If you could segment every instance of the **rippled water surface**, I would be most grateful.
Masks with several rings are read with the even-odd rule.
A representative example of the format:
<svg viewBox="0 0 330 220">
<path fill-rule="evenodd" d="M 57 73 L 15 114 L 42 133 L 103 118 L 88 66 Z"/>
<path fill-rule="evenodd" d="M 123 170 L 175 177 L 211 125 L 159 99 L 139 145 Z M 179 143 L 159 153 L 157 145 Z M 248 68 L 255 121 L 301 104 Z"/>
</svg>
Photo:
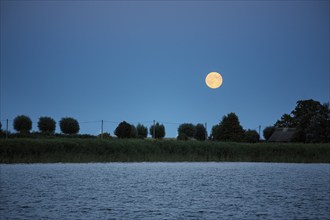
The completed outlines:
<svg viewBox="0 0 330 220">
<path fill-rule="evenodd" d="M 0 165 L 0 219 L 8 219 L 117 219 L 330 219 L 330 164 L 295 164 L 273 163 L 101 163 L 91 163 L 89 164 L 32 164 Z"/>
</svg>

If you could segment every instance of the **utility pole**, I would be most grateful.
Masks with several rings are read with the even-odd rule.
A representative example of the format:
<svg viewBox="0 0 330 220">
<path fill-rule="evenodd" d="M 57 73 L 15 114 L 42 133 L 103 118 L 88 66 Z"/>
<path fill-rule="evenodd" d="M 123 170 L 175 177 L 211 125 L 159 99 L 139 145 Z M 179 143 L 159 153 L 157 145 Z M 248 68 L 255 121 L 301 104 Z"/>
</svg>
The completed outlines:
<svg viewBox="0 0 330 220">
<path fill-rule="evenodd" d="M 207 140 L 207 123 L 205 121 L 205 140 Z"/>
<path fill-rule="evenodd" d="M 103 120 L 101 120 L 101 139 L 103 139 Z"/>
<path fill-rule="evenodd" d="M 259 125 L 259 142 L 261 138 L 260 134 L 261 130 L 261 125 Z"/>
<path fill-rule="evenodd" d="M 153 120 L 153 137 L 155 140 L 155 120 Z"/>
</svg>

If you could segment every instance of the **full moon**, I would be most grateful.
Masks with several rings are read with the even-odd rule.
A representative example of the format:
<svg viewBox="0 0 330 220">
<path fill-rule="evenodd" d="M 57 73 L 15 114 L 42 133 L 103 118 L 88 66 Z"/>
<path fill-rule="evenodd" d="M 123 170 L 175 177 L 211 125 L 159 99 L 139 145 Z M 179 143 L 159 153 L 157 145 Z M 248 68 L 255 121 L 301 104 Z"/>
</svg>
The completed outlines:
<svg viewBox="0 0 330 220">
<path fill-rule="evenodd" d="M 208 74 L 205 79 L 206 85 L 210 88 L 214 89 L 219 88 L 222 84 L 223 80 L 221 75 L 219 73 L 215 72 L 212 72 Z"/>
</svg>

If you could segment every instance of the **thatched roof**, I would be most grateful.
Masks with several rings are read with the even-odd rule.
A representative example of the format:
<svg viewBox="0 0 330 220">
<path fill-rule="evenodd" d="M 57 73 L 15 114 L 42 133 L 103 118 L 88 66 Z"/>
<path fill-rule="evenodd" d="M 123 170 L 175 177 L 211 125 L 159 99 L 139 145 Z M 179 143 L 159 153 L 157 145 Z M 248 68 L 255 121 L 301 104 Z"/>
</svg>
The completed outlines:
<svg viewBox="0 0 330 220">
<path fill-rule="evenodd" d="M 271 142 L 289 142 L 291 141 L 296 129 L 294 128 L 276 128 L 276 129 L 269 139 L 268 141 Z"/>
</svg>

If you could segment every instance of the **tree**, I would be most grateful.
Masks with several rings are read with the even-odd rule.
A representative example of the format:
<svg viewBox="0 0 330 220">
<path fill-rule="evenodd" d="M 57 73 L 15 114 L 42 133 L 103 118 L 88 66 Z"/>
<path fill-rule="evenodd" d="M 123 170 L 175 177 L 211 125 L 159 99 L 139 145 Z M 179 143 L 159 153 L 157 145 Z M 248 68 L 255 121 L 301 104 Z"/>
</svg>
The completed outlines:
<svg viewBox="0 0 330 220">
<path fill-rule="evenodd" d="M 185 123 L 181 124 L 178 128 L 178 137 L 184 137 L 184 139 L 186 139 L 193 138 L 195 134 L 196 130 L 196 128 L 193 124 L 189 123 Z"/>
<path fill-rule="evenodd" d="M 221 137 L 220 136 L 221 129 L 220 124 L 216 124 L 218 125 L 214 125 L 212 128 L 210 138 L 213 140 L 220 140 Z"/>
<path fill-rule="evenodd" d="M 219 126 L 214 126 L 212 129 L 212 135 L 214 139 L 215 140 L 228 141 L 239 142 L 243 140 L 244 135 L 244 131 L 241 125 L 240 124 L 239 120 L 235 113 L 229 113 L 228 115 L 223 117 L 222 121 L 220 122 Z"/>
<path fill-rule="evenodd" d="M 142 139 L 147 137 L 148 133 L 148 131 L 147 127 L 146 127 L 143 125 L 139 123 L 136 127 L 137 132 L 137 136 L 138 138 L 142 138 Z"/>
<path fill-rule="evenodd" d="M 132 133 L 132 126 L 128 123 L 125 121 L 124 121 L 120 123 L 119 124 L 115 130 L 115 135 L 119 138 L 130 138 L 132 134 L 131 131 Z"/>
<path fill-rule="evenodd" d="M 277 121 L 274 126 L 276 127 L 283 128 L 293 128 L 297 126 L 297 124 L 295 118 L 288 114 L 283 114 L 280 120 Z"/>
<path fill-rule="evenodd" d="M 324 118 L 326 120 L 330 119 L 329 118 L 329 108 L 327 104 L 322 105 L 320 102 L 311 99 L 309 100 L 302 100 L 298 101 L 295 108 L 291 113 L 293 116 L 297 126 L 296 127 L 296 131 L 294 135 L 293 140 L 299 142 L 306 142 L 307 140 L 307 128 L 310 126 L 311 120 L 314 117 Z M 315 116 L 318 115 L 320 116 Z"/>
<path fill-rule="evenodd" d="M 178 139 L 176 140 L 185 141 L 189 140 L 189 139 L 185 133 L 180 133 L 182 134 L 178 134 L 177 138 Z"/>
<path fill-rule="evenodd" d="M 266 127 L 263 131 L 263 135 L 266 141 L 269 141 L 267 140 L 271 137 L 275 130 L 275 127 L 273 126 L 270 126 Z"/>
<path fill-rule="evenodd" d="M 247 142 L 251 143 L 255 143 L 259 141 L 260 137 L 257 131 L 253 130 L 252 130 L 248 129 L 250 130 L 245 131 L 244 137 L 244 141 Z"/>
<path fill-rule="evenodd" d="M 155 136 L 152 138 L 163 139 L 161 138 L 165 137 L 165 128 L 163 124 L 159 124 L 158 121 L 156 124 L 151 126 L 149 130 L 150 134 L 152 134 L 153 137 L 153 132 L 155 129 Z"/>
<path fill-rule="evenodd" d="M 308 126 L 305 131 L 306 131 L 306 142 L 315 142 L 313 143 L 322 142 L 330 142 L 330 122 L 329 118 L 326 118 L 326 115 L 320 114 L 315 114 L 310 120 L 310 122 Z"/>
<path fill-rule="evenodd" d="M 203 124 L 198 124 L 194 127 L 196 128 L 195 135 L 194 134 L 195 139 L 202 141 L 206 140 L 207 134 L 207 133 L 206 129 Z"/>
<path fill-rule="evenodd" d="M 52 134 L 54 133 L 56 128 L 56 124 L 55 120 L 49 117 L 40 117 L 38 122 L 38 126 L 39 130 L 43 133 L 47 133 Z"/>
<path fill-rule="evenodd" d="M 138 134 L 137 135 L 137 130 L 135 126 L 131 124 L 131 129 L 130 138 L 137 138 Z"/>
<path fill-rule="evenodd" d="M 60 128 L 62 132 L 62 133 L 71 135 L 72 134 L 77 134 L 79 132 L 80 128 L 78 121 L 76 119 L 69 117 L 65 117 L 67 118 L 62 118 L 60 122 Z"/>
<path fill-rule="evenodd" d="M 2 131 L 2 124 L 0 120 L 0 138 L 4 136 L 3 132 Z"/>
<path fill-rule="evenodd" d="M 31 119 L 28 116 L 22 115 L 15 117 L 13 124 L 14 125 L 14 129 L 22 134 L 29 133 L 32 128 L 32 123 Z"/>
<path fill-rule="evenodd" d="M 312 99 L 307 100 L 301 100 L 297 101 L 295 109 L 289 114 L 284 114 L 275 124 L 276 127 L 293 127 L 296 129 L 293 137 L 293 141 L 300 142 L 319 142 L 330 141 L 327 137 L 330 136 L 330 129 L 328 125 L 330 118 L 330 114 L 329 103 L 323 105 L 319 102 Z"/>
</svg>

